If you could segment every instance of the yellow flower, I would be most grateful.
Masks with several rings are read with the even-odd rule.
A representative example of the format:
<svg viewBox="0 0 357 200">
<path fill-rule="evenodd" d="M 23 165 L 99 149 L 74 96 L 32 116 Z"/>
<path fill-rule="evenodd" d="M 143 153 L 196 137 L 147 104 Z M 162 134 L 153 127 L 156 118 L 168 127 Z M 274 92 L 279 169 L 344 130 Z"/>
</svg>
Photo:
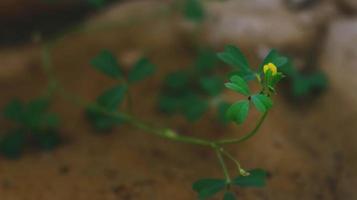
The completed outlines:
<svg viewBox="0 0 357 200">
<path fill-rule="evenodd" d="M 276 65 L 272 63 L 267 63 L 269 64 L 264 65 L 263 70 L 265 75 L 269 70 L 270 70 L 273 76 L 277 74 L 277 69 Z"/>
</svg>

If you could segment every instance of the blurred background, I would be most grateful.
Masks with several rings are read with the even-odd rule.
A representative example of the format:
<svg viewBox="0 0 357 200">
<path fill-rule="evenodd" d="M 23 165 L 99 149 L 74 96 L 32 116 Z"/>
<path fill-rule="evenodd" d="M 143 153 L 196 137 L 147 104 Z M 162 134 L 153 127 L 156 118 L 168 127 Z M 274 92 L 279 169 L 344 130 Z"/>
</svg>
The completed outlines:
<svg viewBox="0 0 357 200">
<path fill-rule="evenodd" d="M 196 199 L 196 195 L 191 189 L 191 183 L 202 177 L 222 177 L 221 171 L 214 154 L 203 148 L 167 141 L 147 134 L 124 123 L 98 115 L 71 103 L 57 94 L 53 94 L 49 106 L 37 101 L 47 90 L 48 79 L 42 67 L 45 63 L 52 65 L 56 76 L 66 90 L 91 102 L 117 82 L 97 72 L 91 66 L 91 60 L 105 48 L 112 53 L 124 71 L 130 71 L 143 56 L 156 66 L 156 74 L 131 86 L 132 112 L 137 116 L 159 126 L 170 127 L 183 134 L 206 138 L 218 138 L 237 137 L 253 128 L 258 115 L 254 110 L 245 126 L 239 126 L 226 122 L 222 113 L 228 103 L 232 103 L 240 97 L 221 88 L 219 83 L 226 81 L 230 68 L 216 60 L 215 53 L 223 50 L 225 44 L 239 45 L 253 67 L 258 66 L 270 49 L 275 48 L 292 59 L 292 63 L 283 70 L 288 77 L 281 84 L 278 93 L 274 98 L 275 106 L 258 135 L 252 139 L 238 146 L 228 148 L 246 169 L 259 167 L 269 171 L 268 186 L 262 189 L 236 190 L 239 199 L 309 200 L 318 199 L 335 200 L 339 199 L 350 200 L 357 199 L 357 193 L 354 187 L 357 183 L 356 135 L 357 123 L 357 0 L 129 0 L 81 0 L 76 1 L 52 0 L 1 0 L 0 5 L 0 107 L 3 113 L 0 119 L 0 200 L 54 200 L 73 199 L 78 200 L 147 199 Z M 46 121 L 46 128 L 33 126 L 32 122 L 38 115 L 41 122 Z M 18 120 L 19 112 L 32 119 L 30 125 Z M 36 115 L 30 112 L 37 104 L 41 107 Z M 51 43 L 51 52 L 43 51 L 46 43 Z M 229 165 L 230 170 L 234 173 L 234 165 Z"/>
</svg>

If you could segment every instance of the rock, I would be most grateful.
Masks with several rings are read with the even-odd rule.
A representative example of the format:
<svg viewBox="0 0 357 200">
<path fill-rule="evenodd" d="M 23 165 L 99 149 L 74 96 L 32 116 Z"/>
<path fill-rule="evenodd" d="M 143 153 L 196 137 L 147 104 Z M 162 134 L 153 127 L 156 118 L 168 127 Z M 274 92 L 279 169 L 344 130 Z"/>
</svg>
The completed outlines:
<svg viewBox="0 0 357 200">
<path fill-rule="evenodd" d="M 356 77 L 357 71 L 357 18 L 353 19 L 340 19 L 332 23 L 328 31 L 327 42 L 324 48 L 322 55 L 320 59 L 320 65 L 328 75 L 331 82 L 331 87 L 337 88 L 342 94 L 347 96 L 352 101 L 357 102 L 357 94 L 354 90 L 357 86 L 357 81 Z"/>
<path fill-rule="evenodd" d="M 335 13 L 335 10 L 331 2 L 322 2 L 308 9 L 300 11 L 291 11 L 283 1 L 277 0 L 268 0 L 270 1 L 257 0 L 253 1 L 233 1 L 219 2 L 207 4 L 208 10 L 210 17 L 206 24 L 206 28 L 208 35 L 208 40 L 215 44 L 224 43 L 237 43 L 241 46 L 248 46 L 249 48 L 259 46 L 266 46 L 281 49 L 301 49 L 301 51 L 305 51 L 311 47 L 315 40 L 322 26 L 326 24 Z"/>
</svg>

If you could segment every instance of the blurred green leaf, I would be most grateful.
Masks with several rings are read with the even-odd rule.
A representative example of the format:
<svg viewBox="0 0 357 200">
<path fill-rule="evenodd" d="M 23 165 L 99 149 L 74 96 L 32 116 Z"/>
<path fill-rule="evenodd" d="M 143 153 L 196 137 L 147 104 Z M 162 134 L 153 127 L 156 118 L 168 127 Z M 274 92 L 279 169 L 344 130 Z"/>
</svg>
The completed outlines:
<svg viewBox="0 0 357 200">
<path fill-rule="evenodd" d="M 110 116 L 106 113 L 104 113 L 95 106 L 87 108 L 86 113 L 88 119 L 96 130 L 100 132 L 103 132 L 111 130 L 114 126 L 122 123 L 123 121 L 120 117 L 112 116 Z M 98 106 L 105 110 L 107 112 L 113 112 L 117 110 L 119 106 L 123 101 L 124 100 L 127 89 L 127 87 L 123 85 L 119 85 L 121 86 L 116 86 L 106 91 L 100 96 L 98 97 L 96 102 Z"/>
<path fill-rule="evenodd" d="M 226 187 L 226 181 L 221 179 L 202 179 L 197 181 L 192 185 L 192 189 L 197 192 L 200 200 L 204 200 L 214 196 L 217 193 L 222 190 Z"/>
<path fill-rule="evenodd" d="M 110 111 L 115 111 L 122 102 L 124 100 L 126 92 L 127 92 L 127 86 L 123 85 L 118 85 L 120 86 L 116 86 L 106 91 L 100 96 L 97 99 L 97 101 L 98 105 L 105 109 L 107 111 L 112 112 Z"/>
<path fill-rule="evenodd" d="M 0 142 L 0 150 L 3 155 L 10 159 L 15 159 L 19 158 L 22 154 L 24 150 L 26 143 L 26 135 L 24 131 L 22 130 L 14 130 L 16 131 L 12 131 L 7 134 L 2 136 Z"/>
<path fill-rule="evenodd" d="M 250 92 L 249 87 L 245 80 L 239 76 L 235 75 L 236 76 L 232 76 L 230 79 L 231 82 L 225 84 L 226 87 L 232 90 L 247 96 L 251 95 L 250 94 Z"/>
<path fill-rule="evenodd" d="M 145 58 L 141 58 L 134 66 L 134 68 L 129 72 L 128 77 L 128 81 L 131 83 L 135 82 L 140 81 L 152 75 L 155 71 L 155 65 L 152 64 L 149 60 Z"/>
<path fill-rule="evenodd" d="M 196 60 L 194 65 L 196 70 L 199 72 L 205 73 L 206 72 L 210 72 L 216 66 L 218 62 L 216 54 L 214 51 L 208 49 L 204 49 L 200 51 L 198 56 Z"/>
<path fill-rule="evenodd" d="M 189 78 L 187 74 L 183 71 L 180 71 L 172 73 L 167 76 L 165 81 L 165 85 L 168 89 L 181 90 L 186 89 L 189 83 Z"/>
<path fill-rule="evenodd" d="M 245 77 L 246 76 L 250 76 L 253 74 L 254 74 L 250 68 L 250 67 L 247 60 L 243 54 L 240 49 L 232 45 L 227 45 L 225 48 L 224 52 L 218 53 L 217 56 L 223 61 L 227 64 L 238 69 L 241 74 L 241 76 Z"/>
<path fill-rule="evenodd" d="M 231 105 L 231 104 L 226 102 L 222 102 L 218 105 L 217 110 L 218 108 L 218 117 L 219 121 L 223 123 L 227 123 L 229 120 L 229 119 L 226 114 L 227 111 Z"/>
<path fill-rule="evenodd" d="M 102 50 L 96 57 L 91 60 L 91 64 L 94 68 L 108 76 L 116 79 L 121 77 L 122 76 L 122 72 L 120 68 L 120 66 L 115 57 L 112 53 L 107 50 Z"/>
<path fill-rule="evenodd" d="M 220 94 L 223 90 L 224 85 L 223 84 L 223 80 L 221 77 L 217 76 L 212 76 L 210 77 L 202 77 L 200 80 L 200 85 L 201 87 L 208 95 L 212 96 L 216 96 Z"/>
<path fill-rule="evenodd" d="M 110 116 L 104 114 L 96 109 L 92 108 L 88 108 L 86 111 L 86 115 L 88 119 L 91 123 L 92 127 L 98 132 L 107 132 L 113 129 L 114 126 L 119 125 L 122 123 L 123 123 L 123 121 L 120 117 Z"/>
<path fill-rule="evenodd" d="M 253 103 L 257 109 L 259 111 L 263 113 L 267 111 L 273 106 L 273 102 L 272 102 L 271 98 L 263 94 L 256 94 L 258 95 L 253 95 L 251 98 Z"/>
<path fill-rule="evenodd" d="M 161 95 L 159 99 L 159 109 L 164 112 L 168 114 L 172 114 L 178 110 L 180 105 L 180 103 L 177 98 L 173 97 L 165 96 Z"/>
<path fill-rule="evenodd" d="M 208 103 L 204 100 L 196 96 L 189 96 L 185 98 L 182 103 L 182 112 L 189 121 L 195 121 L 201 118 L 208 108 Z"/>
<path fill-rule="evenodd" d="M 24 120 L 24 108 L 25 110 L 23 103 L 19 100 L 15 99 L 11 101 L 5 106 L 3 113 L 4 117 L 10 120 L 12 120 L 16 122 L 23 122 Z"/>
<path fill-rule="evenodd" d="M 45 131 L 35 131 L 37 132 L 33 135 L 34 137 L 35 142 L 40 149 L 45 150 L 52 150 L 60 144 L 61 140 L 59 135 L 57 131 L 52 130 L 49 130 Z"/>
<path fill-rule="evenodd" d="M 237 102 L 232 105 L 231 106 L 227 111 L 227 115 L 228 119 L 229 119 L 237 123 L 238 124 L 242 124 L 246 119 L 248 115 L 249 111 L 249 101 L 247 100 L 244 100 Z"/>
<path fill-rule="evenodd" d="M 264 170 L 260 169 L 254 169 L 249 171 L 248 171 L 250 175 L 248 176 L 240 176 L 236 178 L 232 181 L 232 184 L 235 185 L 242 187 L 264 187 L 266 184 L 266 173 Z"/>
<path fill-rule="evenodd" d="M 224 199 L 222 200 L 236 200 L 236 195 L 232 192 L 227 192 L 229 191 L 225 192 L 224 197 Z"/>
<path fill-rule="evenodd" d="M 204 20 L 205 16 L 205 11 L 203 7 L 202 2 L 199 0 L 185 0 L 184 7 L 184 14 L 186 18 L 187 19 L 191 21 L 197 22 L 201 22 Z"/>
</svg>

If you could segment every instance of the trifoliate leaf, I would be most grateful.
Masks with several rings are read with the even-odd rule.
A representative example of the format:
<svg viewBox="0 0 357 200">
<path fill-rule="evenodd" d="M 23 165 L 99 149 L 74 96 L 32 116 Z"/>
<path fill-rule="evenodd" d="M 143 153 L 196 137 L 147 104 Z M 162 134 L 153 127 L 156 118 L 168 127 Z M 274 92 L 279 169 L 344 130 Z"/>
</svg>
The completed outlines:
<svg viewBox="0 0 357 200">
<path fill-rule="evenodd" d="M 102 50 L 97 56 L 91 60 L 91 64 L 94 68 L 108 76 L 116 79 L 121 77 L 122 76 L 122 72 L 120 68 L 120 66 L 115 57 L 112 53 L 107 50 Z"/>
<path fill-rule="evenodd" d="M 128 77 L 128 81 L 131 83 L 135 82 L 140 81 L 151 75 L 155 72 L 155 65 L 152 64 L 149 60 L 145 58 L 140 58 L 142 59 L 138 60 L 133 69 L 129 72 Z"/>
<path fill-rule="evenodd" d="M 239 76 L 235 75 L 230 78 L 230 80 L 231 82 L 225 84 L 226 87 L 232 90 L 247 96 L 251 95 L 250 94 L 250 92 L 249 87 L 245 80 Z"/>
<path fill-rule="evenodd" d="M 259 111 L 263 113 L 267 111 L 273 106 L 273 102 L 272 102 L 271 98 L 263 94 L 256 94 L 258 95 L 253 95 L 251 98 L 253 103 L 257 109 Z"/>
<path fill-rule="evenodd" d="M 238 124 L 242 124 L 246 119 L 248 115 L 249 111 L 249 102 L 248 100 L 244 100 L 234 103 L 227 111 L 227 118 L 237 123 Z"/>
<path fill-rule="evenodd" d="M 251 175 L 247 176 L 240 176 L 231 181 L 234 186 L 235 185 L 242 187 L 264 187 L 266 184 L 266 173 L 264 170 L 260 169 L 254 169 L 247 172 Z"/>
</svg>

